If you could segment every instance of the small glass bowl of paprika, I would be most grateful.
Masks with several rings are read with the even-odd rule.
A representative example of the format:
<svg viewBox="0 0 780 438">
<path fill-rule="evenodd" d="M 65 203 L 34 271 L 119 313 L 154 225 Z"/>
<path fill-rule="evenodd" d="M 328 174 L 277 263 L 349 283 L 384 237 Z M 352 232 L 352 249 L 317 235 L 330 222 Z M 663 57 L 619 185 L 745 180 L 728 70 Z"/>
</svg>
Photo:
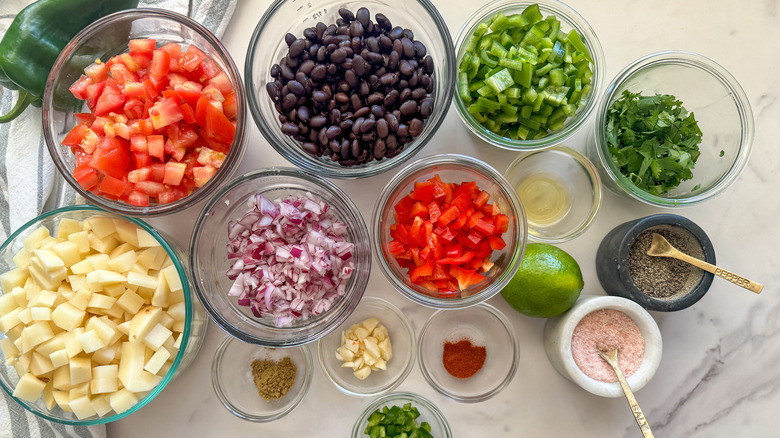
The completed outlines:
<svg viewBox="0 0 780 438">
<path fill-rule="evenodd" d="M 484 401 L 496 395 L 510 383 L 517 370 L 519 358 L 519 342 L 509 321 L 501 311 L 485 302 L 467 309 L 453 310 L 439 310 L 430 317 L 421 330 L 418 343 L 418 352 L 420 369 L 426 381 L 441 394 L 458 402 L 471 403 Z"/>
<path fill-rule="evenodd" d="M 371 241 L 382 272 L 394 287 L 410 300 L 425 306 L 440 309 L 458 309 L 478 304 L 498 293 L 511 279 L 518 268 L 527 244 L 527 223 L 525 213 L 516 192 L 502 174 L 486 163 L 474 158 L 455 154 L 442 154 L 423 158 L 405 167 L 389 181 L 380 195 L 373 212 Z"/>
<path fill-rule="evenodd" d="M 50 154 L 59 172 L 71 187 L 90 202 L 118 214 L 149 217 L 181 211 L 205 199 L 230 177 L 241 162 L 246 146 L 247 133 L 244 89 L 237 67 L 226 49 L 208 29 L 184 15 L 160 9 L 132 9 L 109 15 L 84 28 L 63 49 L 49 73 L 42 104 L 43 133 Z"/>
</svg>

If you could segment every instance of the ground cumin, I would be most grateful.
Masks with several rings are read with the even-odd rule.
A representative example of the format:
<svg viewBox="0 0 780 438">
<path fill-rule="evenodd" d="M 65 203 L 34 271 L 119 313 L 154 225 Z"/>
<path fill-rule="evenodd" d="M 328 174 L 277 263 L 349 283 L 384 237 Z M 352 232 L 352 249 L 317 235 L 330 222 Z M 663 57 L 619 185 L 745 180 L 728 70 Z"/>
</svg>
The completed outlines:
<svg viewBox="0 0 780 438">
<path fill-rule="evenodd" d="M 253 379 L 258 390 L 258 394 L 267 401 L 279 399 L 285 395 L 291 389 L 295 382 L 297 370 L 296 365 L 291 361 L 289 357 L 285 357 L 279 361 L 255 359 L 251 364 Z"/>
</svg>

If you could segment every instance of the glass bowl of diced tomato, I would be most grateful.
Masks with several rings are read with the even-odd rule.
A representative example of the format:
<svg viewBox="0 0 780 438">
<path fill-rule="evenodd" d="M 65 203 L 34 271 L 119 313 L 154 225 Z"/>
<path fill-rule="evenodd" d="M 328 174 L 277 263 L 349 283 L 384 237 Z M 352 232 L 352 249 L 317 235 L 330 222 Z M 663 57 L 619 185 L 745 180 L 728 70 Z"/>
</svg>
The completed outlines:
<svg viewBox="0 0 780 438">
<path fill-rule="evenodd" d="M 245 150 L 246 130 L 245 94 L 237 68 L 224 46 L 202 25 L 183 15 L 159 9 L 135 9 L 116 13 L 98 20 L 77 34 L 60 53 L 49 75 L 43 98 L 43 132 L 50 153 L 57 168 L 69 184 L 90 202 L 117 213 L 138 216 L 155 216 L 182 210 L 205 198 L 230 177 L 239 164 Z"/>
<path fill-rule="evenodd" d="M 468 307 L 490 298 L 502 289 L 514 275 L 522 259 L 527 241 L 527 221 L 522 205 L 515 191 L 504 177 L 491 166 L 475 158 L 453 154 L 443 154 L 424 158 L 405 167 L 388 183 L 380 195 L 373 214 L 372 242 L 381 270 L 394 287 L 413 302 L 433 308 L 448 309 Z"/>
</svg>

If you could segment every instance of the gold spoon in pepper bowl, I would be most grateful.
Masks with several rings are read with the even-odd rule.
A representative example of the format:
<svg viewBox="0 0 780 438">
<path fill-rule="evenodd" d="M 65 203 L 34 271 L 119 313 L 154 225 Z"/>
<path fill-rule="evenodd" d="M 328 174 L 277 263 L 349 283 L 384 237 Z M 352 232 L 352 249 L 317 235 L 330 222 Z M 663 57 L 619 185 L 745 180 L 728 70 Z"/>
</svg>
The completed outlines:
<svg viewBox="0 0 780 438">
<path fill-rule="evenodd" d="M 620 385 L 629 404 L 636 421 L 645 438 L 655 438 L 647 421 L 630 387 L 627 382 L 625 377 L 619 365 L 618 358 L 618 350 L 614 349 L 607 351 L 603 351 L 601 347 L 598 350 L 599 355 L 612 367 L 616 374 Z"/>
<path fill-rule="evenodd" d="M 673 247 L 664 237 L 657 233 L 653 233 L 651 245 L 646 255 L 657 257 L 668 257 L 683 261 L 731 282 L 755 293 L 760 294 L 763 288 L 763 285 L 745 278 L 726 270 L 720 268 L 686 254 Z"/>
</svg>

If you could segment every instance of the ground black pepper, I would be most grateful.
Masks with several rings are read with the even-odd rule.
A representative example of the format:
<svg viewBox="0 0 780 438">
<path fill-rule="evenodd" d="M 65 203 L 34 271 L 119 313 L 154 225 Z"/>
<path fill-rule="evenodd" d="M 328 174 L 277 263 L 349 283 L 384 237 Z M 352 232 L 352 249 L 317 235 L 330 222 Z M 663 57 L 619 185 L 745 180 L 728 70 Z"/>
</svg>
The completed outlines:
<svg viewBox="0 0 780 438">
<path fill-rule="evenodd" d="M 669 257 L 654 257 L 646 254 L 652 241 L 652 234 L 657 233 L 666 238 L 672 246 L 683 252 L 696 258 L 704 259 L 703 251 L 697 239 L 691 234 L 684 230 L 669 226 L 660 226 L 648 229 L 639 234 L 629 249 L 628 264 L 629 273 L 635 285 L 642 293 L 655 298 L 668 298 L 679 293 L 689 292 L 700 280 L 703 274 L 701 270 L 687 263 Z"/>
</svg>

